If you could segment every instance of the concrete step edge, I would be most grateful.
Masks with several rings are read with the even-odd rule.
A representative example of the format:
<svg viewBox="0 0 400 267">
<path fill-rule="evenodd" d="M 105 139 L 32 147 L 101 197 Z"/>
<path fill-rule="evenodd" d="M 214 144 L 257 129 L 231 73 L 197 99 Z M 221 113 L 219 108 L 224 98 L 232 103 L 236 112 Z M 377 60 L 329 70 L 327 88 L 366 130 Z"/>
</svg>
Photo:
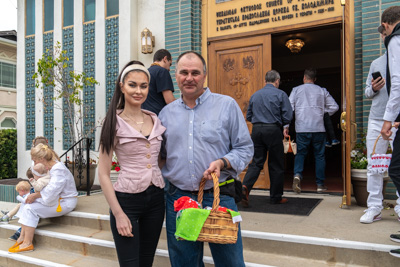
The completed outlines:
<svg viewBox="0 0 400 267">
<path fill-rule="evenodd" d="M 305 236 L 286 234 L 264 232 L 245 230 L 241 230 L 242 238 L 252 238 L 276 241 L 316 245 L 332 247 L 341 248 L 353 249 L 360 250 L 368 250 L 384 252 L 388 252 L 393 249 L 398 249 L 398 246 L 381 244 L 356 241 L 352 241 L 336 239 L 332 239 L 316 237 Z"/>
<path fill-rule="evenodd" d="M 61 239 L 93 245 L 101 246 L 109 248 L 115 248 L 115 242 L 98 239 L 79 236 L 69 234 L 59 233 L 54 232 L 45 230 L 36 229 L 35 234 L 46 236 L 52 238 L 56 238 Z M 164 257 L 168 257 L 168 250 L 157 249 L 156 252 L 156 256 Z M 8 229 L 13 230 L 17 230 L 19 227 L 15 225 L 4 224 L 6 225 L 0 225 L 0 228 Z M 246 262 L 245 265 L 249 267 L 272 267 L 272 266 Z M 204 256 L 203 259 L 204 263 L 214 264 L 212 257 Z M 66 266 L 64 265 L 47 265 L 50 266 Z M 18 253 L 14 255 L 19 255 Z M 9 254 L 8 252 L 5 253 Z"/>
<path fill-rule="evenodd" d="M 10 253 L 7 251 L 0 250 L 0 257 L 7 258 L 20 262 L 28 263 L 33 265 L 49 267 L 68 267 L 68 265 L 60 264 L 45 260 L 35 258 L 20 254 Z"/>
<path fill-rule="evenodd" d="M 286 234 L 273 233 L 256 231 L 246 230 L 241 229 L 242 238 L 251 238 L 278 241 L 305 244 L 319 245 L 323 246 L 340 248 L 344 248 L 360 250 L 370 250 L 375 251 L 388 252 L 393 249 L 397 249 L 398 246 L 364 242 L 347 240 L 333 239 L 305 236 Z M 78 212 L 74 211 L 64 216 L 92 219 L 109 220 L 109 215 L 95 214 L 94 213 Z M 165 220 L 163 226 L 165 228 Z"/>
</svg>

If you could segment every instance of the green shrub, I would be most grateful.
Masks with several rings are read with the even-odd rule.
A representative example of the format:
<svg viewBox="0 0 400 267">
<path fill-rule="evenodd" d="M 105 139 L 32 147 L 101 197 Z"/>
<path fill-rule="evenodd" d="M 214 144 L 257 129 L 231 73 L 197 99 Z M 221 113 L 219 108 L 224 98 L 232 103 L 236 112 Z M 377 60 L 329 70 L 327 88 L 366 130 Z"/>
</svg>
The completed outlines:
<svg viewBox="0 0 400 267">
<path fill-rule="evenodd" d="M 0 130 L 0 179 L 11 178 L 17 178 L 17 131 L 14 129 L 6 129 L 4 130 Z"/>
</svg>

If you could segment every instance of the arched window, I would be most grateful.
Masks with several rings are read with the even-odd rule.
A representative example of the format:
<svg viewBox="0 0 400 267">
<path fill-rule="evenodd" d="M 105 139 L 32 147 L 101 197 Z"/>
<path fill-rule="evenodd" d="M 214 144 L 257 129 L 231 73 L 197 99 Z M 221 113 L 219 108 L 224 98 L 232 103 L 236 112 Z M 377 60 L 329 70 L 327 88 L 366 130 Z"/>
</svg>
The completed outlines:
<svg viewBox="0 0 400 267">
<path fill-rule="evenodd" d="M 14 120 L 11 118 L 7 118 L 5 119 L 1 122 L 1 123 L 0 127 L 3 128 L 16 128 L 16 124 Z"/>
</svg>

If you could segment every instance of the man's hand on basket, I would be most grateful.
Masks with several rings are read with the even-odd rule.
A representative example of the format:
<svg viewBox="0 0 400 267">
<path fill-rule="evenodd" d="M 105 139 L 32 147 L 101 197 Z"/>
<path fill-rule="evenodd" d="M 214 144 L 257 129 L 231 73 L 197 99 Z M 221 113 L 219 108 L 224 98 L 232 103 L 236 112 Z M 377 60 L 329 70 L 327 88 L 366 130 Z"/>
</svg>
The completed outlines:
<svg viewBox="0 0 400 267">
<path fill-rule="evenodd" d="M 395 127 L 397 130 L 400 124 L 400 122 L 394 122 L 393 127 Z"/>
<path fill-rule="evenodd" d="M 392 129 L 392 122 L 388 121 L 385 120 L 381 130 L 381 134 L 383 139 L 385 140 L 389 140 L 389 138 L 392 134 L 391 127 Z"/>
<path fill-rule="evenodd" d="M 220 176 L 220 170 L 224 168 L 224 163 L 221 159 L 217 159 L 216 161 L 211 162 L 209 168 L 203 173 L 203 177 L 208 180 L 212 180 L 213 179 L 211 175 L 213 172 L 217 175 L 218 179 Z"/>
</svg>

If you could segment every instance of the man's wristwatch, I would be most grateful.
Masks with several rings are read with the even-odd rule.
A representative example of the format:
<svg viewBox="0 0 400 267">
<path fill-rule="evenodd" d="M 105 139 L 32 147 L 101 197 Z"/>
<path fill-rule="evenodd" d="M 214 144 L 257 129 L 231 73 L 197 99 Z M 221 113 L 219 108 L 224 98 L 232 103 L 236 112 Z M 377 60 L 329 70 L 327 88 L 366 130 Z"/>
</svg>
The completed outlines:
<svg viewBox="0 0 400 267">
<path fill-rule="evenodd" d="M 222 170 L 228 169 L 227 168 L 228 164 L 226 159 L 224 158 L 220 158 L 220 160 L 222 160 L 224 165 Z"/>
</svg>

